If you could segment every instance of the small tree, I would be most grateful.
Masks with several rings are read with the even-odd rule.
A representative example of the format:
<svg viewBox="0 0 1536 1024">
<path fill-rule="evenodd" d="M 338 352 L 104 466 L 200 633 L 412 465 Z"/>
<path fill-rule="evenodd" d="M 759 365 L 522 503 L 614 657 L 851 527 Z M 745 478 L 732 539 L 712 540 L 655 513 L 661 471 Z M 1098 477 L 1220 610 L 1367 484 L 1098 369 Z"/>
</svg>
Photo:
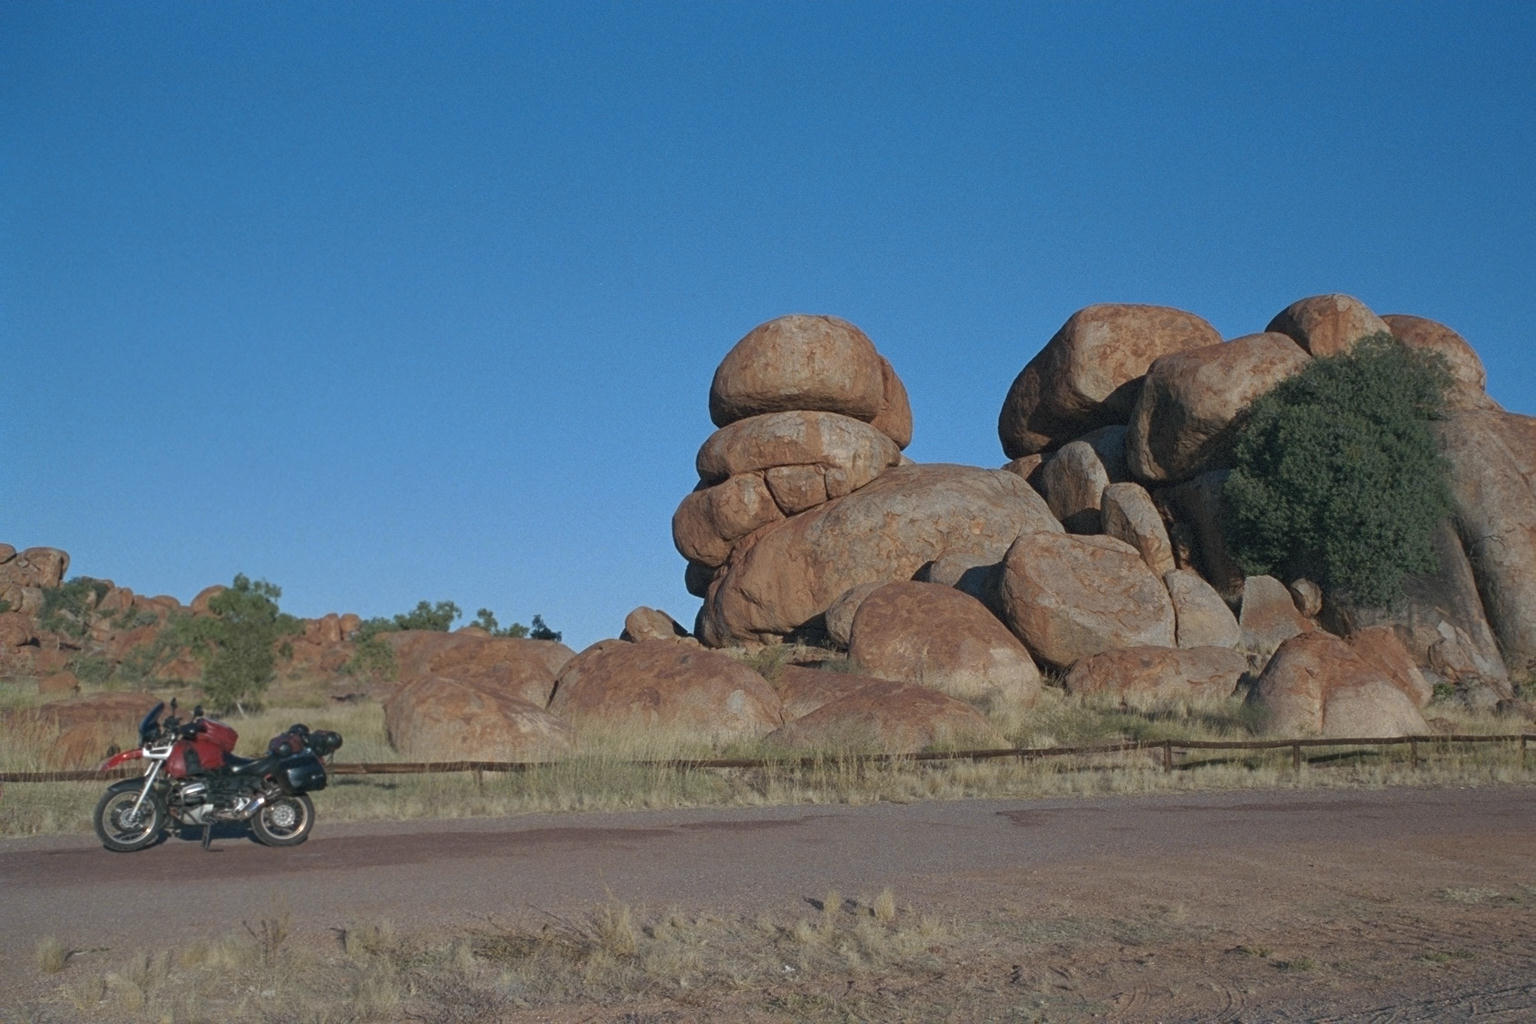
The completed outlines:
<svg viewBox="0 0 1536 1024">
<path fill-rule="evenodd" d="M 299 619 L 281 612 L 277 604 L 282 589 L 266 581 L 252 581 L 243 574 L 235 575 L 232 586 L 208 601 L 209 616 L 193 618 L 186 624 L 191 648 L 204 665 L 203 691 L 215 711 L 235 710 L 243 715 L 247 709 L 258 709 L 260 697 L 275 676 L 277 657 L 291 657 L 292 650 L 285 638 L 301 631 Z"/>
<path fill-rule="evenodd" d="M 534 614 L 532 628 L 519 622 L 515 622 L 504 628 L 499 627 L 497 618 L 491 610 L 482 607 L 477 613 L 476 625 L 492 635 L 519 638 L 529 638 L 543 640 L 560 640 L 562 634 L 549 629 L 540 615 Z"/>
<path fill-rule="evenodd" d="M 1223 490 L 1227 542 L 1244 572 L 1306 576 L 1364 605 L 1385 606 L 1401 595 L 1404 575 L 1435 568 L 1432 532 L 1450 508 L 1447 471 L 1430 423 L 1441 414 L 1450 378 L 1442 357 L 1404 346 L 1388 334 L 1362 338 L 1348 353 L 1316 360 L 1251 405 L 1235 440 L 1233 469 Z"/>
<path fill-rule="evenodd" d="M 397 614 L 393 617 L 396 628 L 438 631 L 448 631 L 452 624 L 461 614 L 459 607 L 451 601 L 439 601 L 434 605 L 424 600 L 418 603 L 415 609 L 407 613 Z"/>
</svg>

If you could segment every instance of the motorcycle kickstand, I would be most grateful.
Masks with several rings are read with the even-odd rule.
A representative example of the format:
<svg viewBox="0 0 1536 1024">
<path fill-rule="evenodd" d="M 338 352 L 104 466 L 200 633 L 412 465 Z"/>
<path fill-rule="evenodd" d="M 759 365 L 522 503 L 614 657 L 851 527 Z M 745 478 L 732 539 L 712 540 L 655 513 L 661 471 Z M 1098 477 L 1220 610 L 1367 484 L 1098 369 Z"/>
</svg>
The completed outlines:
<svg viewBox="0 0 1536 1024">
<path fill-rule="evenodd" d="M 202 850 L 206 852 L 210 850 L 211 844 L 211 835 L 212 823 L 208 822 L 203 825 L 201 844 Z"/>
</svg>

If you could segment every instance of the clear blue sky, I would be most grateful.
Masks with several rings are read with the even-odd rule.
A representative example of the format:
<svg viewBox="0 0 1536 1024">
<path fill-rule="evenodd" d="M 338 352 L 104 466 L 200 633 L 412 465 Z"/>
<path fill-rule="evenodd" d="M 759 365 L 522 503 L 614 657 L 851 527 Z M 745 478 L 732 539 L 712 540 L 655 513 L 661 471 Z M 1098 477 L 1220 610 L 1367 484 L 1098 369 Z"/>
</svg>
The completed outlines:
<svg viewBox="0 0 1536 1024">
<path fill-rule="evenodd" d="M 915 410 L 913 459 L 1001 465 L 995 416 L 1013 376 L 1075 309 L 1099 301 L 1155 302 L 1199 312 L 1229 338 L 1258 330 L 1295 298 L 1341 290 L 1378 310 L 1436 317 L 1468 337 L 1489 367 L 1492 394 L 1512 411 L 1536 412 L 1536 3 L 292 3 L 0 3 L 0 542 L 66 548 L 77 573 L 183 599 L 240 571 L 281 585 L 289 612 L 391 614 L 428 598 L 493 609 L 505 623 L 540 613 L 576 647 L 617 633 L 632 606 L 660 606 L 688 625 L 696 610 L 670 539 L 671 512 L 694 484 L 693 454 L 708 435 L 707 388 L 718 360 L 754 324 L 788 312 L 834 313 L 860 324 L 905 380 Z"/>
</svg>

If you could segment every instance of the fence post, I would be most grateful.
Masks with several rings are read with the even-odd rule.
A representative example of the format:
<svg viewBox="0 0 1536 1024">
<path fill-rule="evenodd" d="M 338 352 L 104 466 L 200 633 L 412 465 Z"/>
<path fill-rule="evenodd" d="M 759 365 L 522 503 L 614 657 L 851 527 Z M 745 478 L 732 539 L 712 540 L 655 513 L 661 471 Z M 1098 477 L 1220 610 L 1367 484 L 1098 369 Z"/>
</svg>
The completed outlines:
<svg viewBox="0 0 1536 1024">
<path fill-rule="evenodd" d="M 1163 741 L 1163 766 L 1165 773 L 1172 772 L 1172 742 L 1170 738 Z"/>
<path fill-rule="evenodd" d="M 1520 746 L 1521 752 L 1521 757 L 1520 762 L 1521 770 L 1524 771 L 1527 767 L 1527 742 L 1529 737 L 1522 733 Z"/>
<path fill-rule="evenodd" d="M 1410 749 L 1410 764 L 1412 768 L 1417 769 L 1419 764 L 1417 749 L 1417 742 L 1416 738 L 1410 737 L 1409 741 Z"/>
<path fill-rule="evenodd" d="M 1299 775 L 1301 767 L 1301 745 L 1299 742 L 1292 745 L 1292 750 L 1293 772 Z"/>
</svg>

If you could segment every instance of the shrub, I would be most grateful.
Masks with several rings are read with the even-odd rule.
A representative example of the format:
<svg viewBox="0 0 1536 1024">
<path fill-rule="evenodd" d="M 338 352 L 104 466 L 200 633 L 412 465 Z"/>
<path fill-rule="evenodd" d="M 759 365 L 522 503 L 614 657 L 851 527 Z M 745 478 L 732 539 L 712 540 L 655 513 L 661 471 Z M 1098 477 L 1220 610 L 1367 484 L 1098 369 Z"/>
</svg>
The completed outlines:
<svg viewBox="0 0 1536 1024">
<path fill-rule="evenodd" d="M 57 587 L 43 589 L 43 600 L 39 621 L 42 629 L 82 639 L 88 631 L 91 611 L 111 588 L 107 582 L 86 577 L 75 577 Z"/>
<path fill-rule="evenodd" d="M 1446 466 L 1430 425 L 1442 410 L 1450 376 L 1441 356 L 1408 348 L 1387 334 L 1364 337 L 1348 353 L 1316 360 L 1251 405 L 1236 438 L 1233 469 L 1223 489 L 1226 539 L 1241 568 L 1249 574 L 1278 573 L 1291 578 L 1306 576 L 1358 603 L 1383 607 L 1401 595 L 1403 576 L 1436 568 L 1431 534 L 1450 508 Z"/>
</svg>

